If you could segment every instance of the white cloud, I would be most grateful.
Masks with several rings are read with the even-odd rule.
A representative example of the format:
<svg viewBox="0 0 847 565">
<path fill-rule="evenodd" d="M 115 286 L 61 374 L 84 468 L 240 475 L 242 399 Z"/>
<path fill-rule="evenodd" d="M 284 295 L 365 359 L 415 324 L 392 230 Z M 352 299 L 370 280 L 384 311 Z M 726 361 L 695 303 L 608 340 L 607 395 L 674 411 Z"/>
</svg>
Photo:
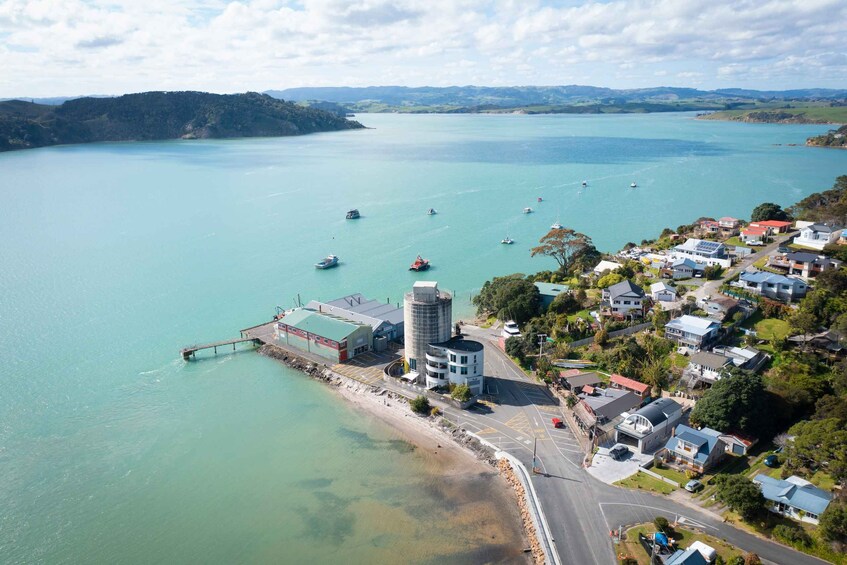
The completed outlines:
<svg viewBox="0 0 847 565">
<path fill-rule="evenodd" d="M 309 85 L 434 84 L 506 84 L 587 82 L 602 86 L 629 87 L 654 85 L 657 77 L 670 77 L 703 87 L 791 88 L 805 86 L 843 87 L 847 71 L 842 28 L 847 19 L 847 2 L 837 0 L 612 0 L 604 2 L 546 2 L 539 0 L 429 0 L 239 0 L 0 0 L 0 53 L 3 59 L 0 96 L 37 96 L 184 88 L 228 92 Z"/>
</svg>

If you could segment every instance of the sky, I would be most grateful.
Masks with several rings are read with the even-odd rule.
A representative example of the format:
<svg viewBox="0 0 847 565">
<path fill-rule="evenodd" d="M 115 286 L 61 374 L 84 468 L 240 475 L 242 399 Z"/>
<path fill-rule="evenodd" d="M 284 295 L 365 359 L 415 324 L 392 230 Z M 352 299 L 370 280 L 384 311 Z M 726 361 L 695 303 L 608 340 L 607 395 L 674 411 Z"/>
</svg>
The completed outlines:
<svg viewBox="0 0 847 565">
<path fill-rule="evenodd" d="M 606 1 L 466 0 L 243 0 L 236 2 L 209 0 L 0 0 L 0 97 L 35 97 L 111 94 L 157 90 L 199 90 L 226 93 L 308 86 L 590 85 L 617 88 L 680 86 L 707 89 L 737 87 L 773 90 L 814 87 L 847 88 L 847 0 L 610 0 Z"/>
</svg>

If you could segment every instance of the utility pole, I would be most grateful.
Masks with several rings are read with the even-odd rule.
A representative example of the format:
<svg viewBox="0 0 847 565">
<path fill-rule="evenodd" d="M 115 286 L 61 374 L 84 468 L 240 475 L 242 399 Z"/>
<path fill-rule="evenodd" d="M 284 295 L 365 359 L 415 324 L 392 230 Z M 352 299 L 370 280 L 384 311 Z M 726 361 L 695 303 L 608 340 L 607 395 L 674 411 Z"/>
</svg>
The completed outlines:
<svg viewBox="0 0 847 565">
<path fill-rule="evenodd" d="M 533 456 L 532 465 L 532 472 L 535 474 L 539 473 L 539 470 L 536 463 L 537 438 L 538 437 L 534 438 Z"/>
<path fill-rule="evenodd" d="M 538 334 L 539 344 L 539 359 L 543 354 L 543 346 L 544 342 L 547 337 L 547 334 Z"/>
</svg>

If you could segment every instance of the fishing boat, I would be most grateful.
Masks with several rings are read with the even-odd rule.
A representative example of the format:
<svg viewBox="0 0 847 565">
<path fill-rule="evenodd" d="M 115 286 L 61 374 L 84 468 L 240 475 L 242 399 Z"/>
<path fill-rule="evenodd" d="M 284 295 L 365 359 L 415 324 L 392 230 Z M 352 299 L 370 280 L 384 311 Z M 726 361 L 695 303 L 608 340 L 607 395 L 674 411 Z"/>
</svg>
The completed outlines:
<svg viewBox="0 0 847 565">
<path fill-rule="evenodd" d="M 346 215 L 346 219 L 356 219 L 360 218 L 360 214 L 358 210 L 359 209 L 353 209 L 348 211 Z"/>
<path fill-rule="evenodd" d="M 415 260 L 408 269 L 410 270 L 419 272 L 428 270 L 430 266 L 430 263 L 428 259 L 424 259 L 419 254 Z"/>
<path fill-rule="evenodd" d="M 314 265 L 318 269 L 326 269 L 334 267 L 338 265 L 339 260 L 337 256 L 333 255 L 329 255 L 319 262 Z"/>
<path fill-rule="evenodd" d="M 427 212 L 427 215 L 436 215 L 437 213 L 437 211 L 433 208 L 429 208 Z"/>
<path fill-rule="evenodd" d="M 533 212 L 533 209 L 529 207 L 527 207 L 523 209 L 523 213 L 525 214 L 529 214 Z"/>
<path fill-rule="evenodd" d="M 561 224 L 557 222 L 557 223 L 552 224 L 550 229 L 553 230 L 557 230 L 564 229 L 564 226 Z"/>
<path fill-rule="evenodd" d="M 630 185 L 630 188 L 635 188 L 637 187 L 637 183 L 633 181 Z"/>
<path fill-rule="evenodd" d="M 511 245 L 515 242 L 508 236 L 506 236 L 502 241 L 501 239 L 501 244 Z"/>
</svg>

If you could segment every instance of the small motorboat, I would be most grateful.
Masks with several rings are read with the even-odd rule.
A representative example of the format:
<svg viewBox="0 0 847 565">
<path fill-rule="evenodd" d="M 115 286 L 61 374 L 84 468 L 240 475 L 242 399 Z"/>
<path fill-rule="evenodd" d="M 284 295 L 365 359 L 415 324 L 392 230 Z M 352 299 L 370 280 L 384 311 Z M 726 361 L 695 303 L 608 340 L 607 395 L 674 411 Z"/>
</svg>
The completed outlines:
<svg viewBox="0 0 847 565">
<path fill-rule="evenodd" d="M 564 226 L 561 224 L 557 222 L 557 223 L 552 224 L 550 229 L 553 230 L 557 230 L 564 229 Z"/>
<path fill-rule="evenodd" d="M 360 218 L 360 214 L 358 210 L 359 209 L 353 209 L 348 211 L 346 215 L 346 219 L 356 219 Z"/>
<path fill-rule="evenodd" d="M 430 266 L 430 263 L 428 259 L 424 259 L 419 254 L 416 259 L 409 268 L 409 270 L 418 272 L 428 270 Z"/>
<path fill-rule="evenodd" d="M 523 209 L 523 213 L 525 214 L 529 214 L 533 212 L 533 209 L 529 207 L 527 207 Z"/>
<path fill-rule="evenodd" d="M 337 256 L 333 255 L 330 255 L 314 265 L 318 269 L 326 269 L 334 267 L 338 265 L 339 260 Z"/>
<path fill-rule="evenodd" d="M 633 181 L 630 185 L 630 188 L 635 188 L 637 187 L 637 183 Z"/>
<path fill-rule="evenodd" d="M 587 182 L 585 179 L 583 182 L 582 180 L 582 186 L 585 187 L 586 187 L 588 183 Z"/>
<path fill-rule="evenodd" d="M 514 239 L 513 241 L 509 236 L 506 236 L 505 238 L 501 240 L 501 244 L 503 244 L 510 245 L 514 243 Z"/>
<path fill-rule="evenodd" d="M 437 211 L 434 208 L 430 208 L 429 210 L 428 208 L 427 215 L 433 216 L 432 215 L 437 215 Z"/>
<path fill-rule="evenodd" d="M 537 200 L 537 202 L 542 202 L 543 200 L 543 198 L 542 197 L 538 197 Z"/>
</svg>

